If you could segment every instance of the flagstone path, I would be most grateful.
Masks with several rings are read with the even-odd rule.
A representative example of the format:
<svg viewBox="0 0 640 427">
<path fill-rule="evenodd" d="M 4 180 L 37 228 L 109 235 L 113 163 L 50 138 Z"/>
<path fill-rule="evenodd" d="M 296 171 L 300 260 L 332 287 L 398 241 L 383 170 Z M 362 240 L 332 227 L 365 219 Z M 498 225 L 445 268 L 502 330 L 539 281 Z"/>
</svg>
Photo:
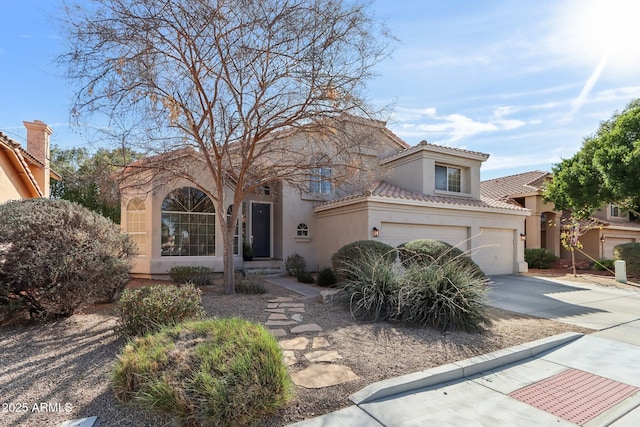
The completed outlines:
<svg viewBox="0 0 640 427">
<path fill-rule="evenodd" d="M 268 314 L 268 318 L 265 323 L 270 332 L 279 339 L 286 365 L 294 368 L 300 365 L 305 367 L 291 373 L 291 377 L 296 385 L 306 388 L 323 388 L 354 380 L 358 378 L 349 367 L 335 363 L 343 358 L 337 351 L 331 349 L 331 342 L 322 334 L 323 330 L 319 324 L 306 321 L 305 316 L 305 303 L 301 299 L 293 297 L 279 297 L 269 301 L 265 310 Z"/>
</svg>

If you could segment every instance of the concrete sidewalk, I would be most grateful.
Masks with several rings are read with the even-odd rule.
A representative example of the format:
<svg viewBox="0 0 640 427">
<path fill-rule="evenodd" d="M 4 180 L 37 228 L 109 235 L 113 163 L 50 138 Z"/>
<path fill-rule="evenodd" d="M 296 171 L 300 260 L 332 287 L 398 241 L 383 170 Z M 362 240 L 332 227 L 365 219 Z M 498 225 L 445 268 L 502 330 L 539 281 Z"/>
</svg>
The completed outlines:
<svg viewBox="0 0 640 427">
<path fill-rule="evenodd" d="M 567 333 L 454 363 L 372 384 L 351 396 L 354 405 L 329 414 L 291 425 L 298 427 L 342 426 L 416 426 L 421 425 L 454 426 L 531 426 L 550 425 L 559 426 L 582 425 L 590 427 L 609 425 L 617 426 L 640 426 L 640 292 L 575 283 L 560 283 L 545 279 L 514 275 L 494 277 L 490 292 L 491 305 L 509 310 L 587 327 L 599 331 L 591 335 Z"/>
</svg>

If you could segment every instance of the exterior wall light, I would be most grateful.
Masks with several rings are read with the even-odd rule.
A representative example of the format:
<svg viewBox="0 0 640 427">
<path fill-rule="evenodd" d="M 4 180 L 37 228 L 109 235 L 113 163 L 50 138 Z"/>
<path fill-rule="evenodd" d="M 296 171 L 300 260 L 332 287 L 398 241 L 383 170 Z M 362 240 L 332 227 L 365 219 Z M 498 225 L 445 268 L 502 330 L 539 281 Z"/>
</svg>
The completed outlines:
<svg viewBox="0 0 640 427">
<path fill-rule="evenodd" d="M 520 233 L 520 237 L 521 241 L 526 241 L 526 234 L 522 233 Z"/>
<path fill-rule="evenodd" d="M 379 236 L 379 229 L 377 227 L 373 227 L 372 231 L 372 235 L 374 239 L 377 239 Z"/>
<path fill-rule="evenodd" d="M 600 242 L 604 244 L 605 242 L 605 237 L 603 234 L 600 238 Z"/>
</svg>

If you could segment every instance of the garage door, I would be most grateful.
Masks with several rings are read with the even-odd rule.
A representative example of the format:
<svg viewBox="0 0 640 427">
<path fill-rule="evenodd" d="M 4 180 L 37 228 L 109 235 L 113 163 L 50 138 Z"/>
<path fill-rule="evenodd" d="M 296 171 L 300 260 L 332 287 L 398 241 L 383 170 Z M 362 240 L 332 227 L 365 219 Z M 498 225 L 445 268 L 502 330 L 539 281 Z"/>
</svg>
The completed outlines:
<svg viewBox="0 0 640 427">
<path fill-rule="evenodd" d="M 619 238 L 605 236 L 605 241 L 603 247 L 603 258 L 608 259 L 614 259 L 614 255 L 613 253 L 615 246 L 626 243 L 635 242 L 634 238 Z"/>
<path fill-rule="evenodd" d="M 381 223 L 380 240 L 395 247 L 406 242 L 419 239 L 431 239 L 443 241 L 450 244 L 458 247 L 463 250 L 467 250 L 467 227 L 443 226 L 415 224 L 411 224 L 384 222 Z"/>
<path fill-rule="evenodd" d="M 481 228 L 481 234 L 474 241 L 474 247 L 472 250 L 472 257 L 487 275 L 506 274 L 514 274 L 515 256 L 514 231 L 510 229 Z"/>
</svg>

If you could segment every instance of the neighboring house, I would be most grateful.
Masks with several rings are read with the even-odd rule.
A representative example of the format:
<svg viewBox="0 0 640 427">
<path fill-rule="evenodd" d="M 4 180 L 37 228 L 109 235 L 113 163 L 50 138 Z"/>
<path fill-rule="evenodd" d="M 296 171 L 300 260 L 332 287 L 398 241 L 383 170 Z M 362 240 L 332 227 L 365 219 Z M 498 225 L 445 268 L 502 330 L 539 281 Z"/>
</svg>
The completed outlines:
<svg viewBox="0 0 640 427">
<path fill-rule="evenodd" d="M 562 212 L 556 211 L 554 204 L 545 202 L 542 195 L 545 183 L 552 179 L 552 174 L 544 171 L 532 171 L 481 182 L 481 195 L 491 198 L 514 204 L 528 209 L 532 212 L 530 217 L 525 220 L 526 238 L 526 248 L 546 248 L 562 259 L 570 259 L 571 255 L 561 244 L 560 236 L 561 232 L 559 225 Z M 625 212 L 612 204 L 592 214 L 592 218 L 601 225 L 589 231 L 579 239 L 583 248 L 575 253 L 577 260 L 582 261 L 593 259 L 613 259 L 613 250 L 616 245 L 623 243 L 640 241 L 640 223 Z"/>
<path fill-rule="evenodd" d="M 27 146 L 25 151 L 18 142 L 16 142 L 0 131 L 0 203 L 10 200 L 44 197 L 49 197 L 50 191 L 50 178 L 60 179 L 60 176 L 50 169 L 50 136 L 52 132 L 51 128 L 41 121 L 37 120 L 33 122 L 23 122 L 27 130 Z"/>
<path fill-rule="evenodd" d="M 505 274 L 526 271 L 523 243 L 519 236 L 524 233 L 524 219 L 530 214 L 529 210 L 509 203 L 480 197 L 480 169 L 488 154 L 423 143 L 411 147 L 386 128 L 383 122 L 358 119 L 357 123 L 374 143 L 360 153 L 376 163 L 367 184 L 346 193 L 331 182 L 332 170 L 327 164 L 310 171 L 305 192 L 282 182 L 245 197 L 234 243 L 235 268 L 245 268 L 256 263 L 274 260 L 280 263 L 294 253 L 304 256 L 309 270 L 330 266 L 331 255 L 345 244 L 358 240 L 376 239 L 394 246 L 416 239 L 427 238 L 442 240 L 469 252 L 487 274 Z M 161 187 L 148 183 L 148 191 L 123 185 L 122 226 L 137 242 L 140 252 L 132 272 L 141 276 L 162 277 L 175 265 L 205 265 L 220 271 L 222 267 L 222 231 L 216 221 L 214 204 L 201 192 L 185 181 Z M 254 261 L 242 261 L 242 241 L 253 245 Z M 208 176 L 203 175 L 202 185 L 210 185 Z M 292 141 L 301 135 L 291 134 Z"/>
</svg>

